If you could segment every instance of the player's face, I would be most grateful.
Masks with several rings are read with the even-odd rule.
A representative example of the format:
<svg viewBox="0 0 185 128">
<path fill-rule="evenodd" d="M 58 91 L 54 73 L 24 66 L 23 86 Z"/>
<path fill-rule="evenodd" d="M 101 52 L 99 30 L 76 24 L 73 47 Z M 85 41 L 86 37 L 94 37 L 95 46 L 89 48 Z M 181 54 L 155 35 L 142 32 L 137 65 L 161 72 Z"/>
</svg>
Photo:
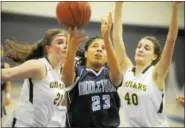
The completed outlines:
<svg viewBox="0 0 185 128">
<path fill-rule="evenodd" d="M 51 43 L 51 46 L 50 44 L 48 50 L 49 54 L 51 54 L 59 59 L 64 59 L 66 57 L 67 49 L 67 37 L 62 34 L 57 34 L 59 35 L 55 36 Z"/>
<path fill-rule="evenodd" d="M 107 56 L 105 48 L 104 41 L 101 39 L 95 39 L 92 43 L 88 48 L 88 49 L 85 53 L 85 57 L 87 58 L 86 60 L 86 64 L 88 64 L 96 66 L 100 66 L 100 67 L 104 66 L 107 60 Z"/>
<path fill-rule="evenodd" d="M 147 64 L 149 63 L 150 65 L 152 61 L 156 59 L 157 55 L 154 54 L 154 45 L 151 41 L 146 39 L 142 39 L 138 44 L 137 49 L 136 47 L 135 59 L 136 63 Z"/>
</svg>

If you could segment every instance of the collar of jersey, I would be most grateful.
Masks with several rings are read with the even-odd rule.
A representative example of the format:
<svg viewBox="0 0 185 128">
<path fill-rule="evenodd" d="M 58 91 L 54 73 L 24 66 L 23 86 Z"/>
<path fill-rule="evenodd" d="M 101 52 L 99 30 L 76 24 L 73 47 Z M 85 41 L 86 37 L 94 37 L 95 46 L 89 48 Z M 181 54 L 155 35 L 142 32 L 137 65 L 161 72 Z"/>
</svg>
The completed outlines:
<svg viewBox="0 0 185 128">
<path fill-rule="evenodd" d="M 105 67 L 103 67 L 97 72 L 94 71 L 94 70 L 87 68 L 85 69 L 88 71 L 90 71 L 97 76 L 100 74 Z"/>
<path fill-rule="evenodd" d="M 153 66 L 151 65 L 147 66 L 142 72 L 143 75 L 150 67 L 151 67 Z M 132 71 L 135 76 L 135 69 L 137 68 L 133 67 L 132 70 Z"/>
<path fill-rule="evenodd" d="M 48 62 L 50 67 L 49 68 L 57 73 L 59 73 L 61 76 L 61 71 L 59 69 L 59 71 L 56 72 L 53 68 L 47 56 L 45 58 Z M 60 69 L 62 68 L 62 65 L 60 65 Z"/>
</svg>

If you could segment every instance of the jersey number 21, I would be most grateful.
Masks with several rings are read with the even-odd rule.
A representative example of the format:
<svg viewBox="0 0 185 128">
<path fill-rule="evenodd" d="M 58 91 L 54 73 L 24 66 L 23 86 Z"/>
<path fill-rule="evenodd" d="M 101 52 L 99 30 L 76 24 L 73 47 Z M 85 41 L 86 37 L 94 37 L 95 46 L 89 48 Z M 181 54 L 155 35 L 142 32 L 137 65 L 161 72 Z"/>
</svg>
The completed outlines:
<svg viewBox="0 0 185 128">
<path fill-rule="evenodd" d="M 63 100 L 63 96 L 64 98 L 63 94 L 57 93 L 56 97 L 55 98 L 53 103 L 55 103 L 53 104 L 57 106 L 61 105 L 61 104 Z"/>
</svg>

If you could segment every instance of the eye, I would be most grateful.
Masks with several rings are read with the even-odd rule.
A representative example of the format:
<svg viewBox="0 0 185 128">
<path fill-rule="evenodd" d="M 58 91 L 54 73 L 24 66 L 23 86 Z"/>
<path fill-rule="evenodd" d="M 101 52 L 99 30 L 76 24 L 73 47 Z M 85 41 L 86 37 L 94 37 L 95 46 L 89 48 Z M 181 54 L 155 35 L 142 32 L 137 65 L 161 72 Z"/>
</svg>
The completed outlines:
<svg viewBox="0 0 185 128">
<path fill-rule="evenodd" d="M 102 49 L 105 50 L 105 46 L 102 46 Z"/>
<path fill-rule="evenodd" d="M 137 48 L 141 48 L 141 45 L 138 45 Z"/>
<path fill-rule="evenodd" d="M 64 42 L 62 39 L 61 41 L 57 42 L 57 44 L 63 44 Z"/>
<path fill-rule="evenodd" d="M 92 45 L 93 48 L 99 47 L 96 45 Z"/>
<path fill-rule="evenodd" d="M 145 50 L 148 50 L 146 51 L 150 50 L 149 46 L 145 46 Z"/>
</svg>

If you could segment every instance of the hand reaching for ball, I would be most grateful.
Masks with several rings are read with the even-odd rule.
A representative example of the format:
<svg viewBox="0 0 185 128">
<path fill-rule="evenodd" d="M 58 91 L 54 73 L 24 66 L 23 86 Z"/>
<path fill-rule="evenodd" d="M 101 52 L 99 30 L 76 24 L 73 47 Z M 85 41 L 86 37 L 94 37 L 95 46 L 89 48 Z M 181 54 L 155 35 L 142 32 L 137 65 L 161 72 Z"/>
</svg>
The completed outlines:
<svg viewBox="0 0 185 128">
<path fill-rule="evenodd" d="M 76 52 L 79 48 L 81 43 L 82 43 L 89 38 L 88 37 L 88 36 L 85 35 L 84 31 L 78 31 L 77 27 L 76 27 L 73 29 L 69 28 L 70 37 L 69 38 L 68 47 L 69 51 L 76 53 Z"/>
</svg>

